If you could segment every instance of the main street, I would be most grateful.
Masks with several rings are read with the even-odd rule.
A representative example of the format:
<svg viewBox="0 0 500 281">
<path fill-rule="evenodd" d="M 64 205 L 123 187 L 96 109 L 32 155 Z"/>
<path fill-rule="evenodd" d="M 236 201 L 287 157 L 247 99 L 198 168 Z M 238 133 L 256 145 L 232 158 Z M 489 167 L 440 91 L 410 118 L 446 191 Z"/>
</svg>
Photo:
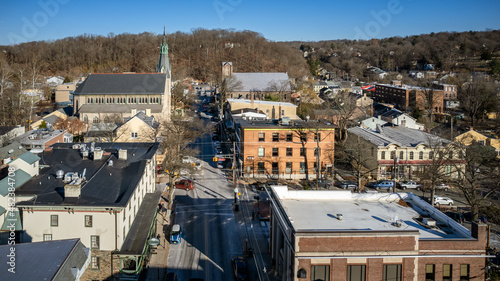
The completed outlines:
<svg viewBox="0 0 500 281">
<path fill-rule="evenodd" d="M 233 187 L 229 184 L 221 170 L 214 167 L 213 162 L 202 161 L 202 173 L 193 176 L 196 186 L 193 191 L 175 190 L 175 223 L 181 225 L 183 241 L 177 245 L 171 245 L 167 263 L 168 271 L 176 272 L 180 280 L 187 280 L 191 278 L 202 278 L 206 280 L 232 280 L 231 261 L 232 256 L 242 255 L 242 250 L 233 211 Z M 213 155 L 213 149 L 209 135 L 199 141 L 200 155 Z"/>
</svg>

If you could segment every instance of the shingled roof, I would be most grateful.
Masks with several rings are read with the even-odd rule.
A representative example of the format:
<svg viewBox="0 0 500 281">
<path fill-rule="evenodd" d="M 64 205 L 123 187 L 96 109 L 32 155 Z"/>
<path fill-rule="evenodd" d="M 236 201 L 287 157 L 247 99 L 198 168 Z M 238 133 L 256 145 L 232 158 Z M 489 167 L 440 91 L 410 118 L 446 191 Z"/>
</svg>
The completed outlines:
<svg viewBox="0 0 500 281">
<path fill-rule="evenodd" d="M 116 94 L 142 94 L 146 95 L 157 94 L 163 94 L 165 90 L 166 78 L 166 73 L 145 73 L 141 74 L 131 73 L 124 73 L 120 74 L 90 74 L 85 81 L 75 90 L 74 94 L 79 95 L 86 95 L 107 94 L 111 95 Z"/>
</svg>

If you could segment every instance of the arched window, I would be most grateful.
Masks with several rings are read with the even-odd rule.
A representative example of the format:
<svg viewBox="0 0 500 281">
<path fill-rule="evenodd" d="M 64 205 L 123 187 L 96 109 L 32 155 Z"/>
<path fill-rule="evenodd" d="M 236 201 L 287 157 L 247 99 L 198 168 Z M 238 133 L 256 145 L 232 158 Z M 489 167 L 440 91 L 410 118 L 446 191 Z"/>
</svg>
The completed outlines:
<svg viewBox="0 0 500 281">
<path fill-rule="evenodd" d="M 409 156 L 410 160 L 413 160 L 414 158 L 414 152 L 410 152 Z"/>
<path fill-rule="evenodd" d="M 403 160 L 404 156 L 404 152 L 402 151 L 400 151 L 399 158 L 399 160 Z"/>
<path fill-rule="evenodd" d="M 88 123 L 88 117 L 86 114 L 84 117 L 84 122 L 87 123 Z"/>
<path fill-rule="evenodd" d="M 93 123 L 98 123 L 99 122 L 99 118 L 97 116 L 93 118 Z"/>
<path fill-rule="evenodd" d="M 396 155 L 395 157 L 396 153 L 395 151 L 391 151 L 390 158 L 391 159 L 395 159 Z"/>
<path fill-rule="evenodd" d="M 424 155 L 423 151 L 420 151 L 419 154 L 419 160 L 423 160 L 423 155 Z"/>
<path fill-rule="evenodd" d="M 431 161 L 434 157 L 434 153 L 435 152 L 431 151 L 429 153 L 429 158 Z"/>
</svg>

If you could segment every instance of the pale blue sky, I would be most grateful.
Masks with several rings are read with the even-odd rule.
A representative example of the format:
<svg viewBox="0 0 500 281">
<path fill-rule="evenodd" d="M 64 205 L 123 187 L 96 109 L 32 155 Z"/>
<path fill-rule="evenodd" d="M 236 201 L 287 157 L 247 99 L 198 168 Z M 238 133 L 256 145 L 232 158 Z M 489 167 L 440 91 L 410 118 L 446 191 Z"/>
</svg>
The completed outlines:
<svg viewBox="0 0 500 281">
<path fill-rule="evenodd" d="M 266 38 L 273 41 L 291 41 L 295 40 L 312 41 L 338 39 L 362 39 L 412 35 L 444 31 L 482 31 L 488 29 L 500 29 L 500 0 L 479 0 L 475 1 L 457 0 L 422 0 L 344 1 L 332 0 L 328 1 L 214 0 L 171 1 L 91 0 L 82 1 L 70 0 L 43 0 L 7 1 L 3 0 L 0 12 L 0 45 L 9 45 L 22 42 L 59 39 L 84 34 L 108 35 L 109 34 L 153 32 L 158 34 L 162 33 L 164 24 L 169 34 L 177 31 L 190 32 L 193 28 L 251 30 L 260 33 Z"/>
</svg>

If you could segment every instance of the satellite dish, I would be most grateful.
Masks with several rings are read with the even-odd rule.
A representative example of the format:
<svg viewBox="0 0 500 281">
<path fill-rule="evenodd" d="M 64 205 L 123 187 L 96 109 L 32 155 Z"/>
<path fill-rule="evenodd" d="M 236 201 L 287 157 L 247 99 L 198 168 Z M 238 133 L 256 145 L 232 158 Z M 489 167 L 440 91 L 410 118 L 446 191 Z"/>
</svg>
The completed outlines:
<svg viewBox="0 0 500 281">
<path fill-rule="evenodd" d="M 149 245 L 154 246 L 158 246 L 160 244 L 160 240 L 159 239 L 152 237 L 154 238 L 150 238 L 149 241 L 148 239 Z"/>
</svg>

